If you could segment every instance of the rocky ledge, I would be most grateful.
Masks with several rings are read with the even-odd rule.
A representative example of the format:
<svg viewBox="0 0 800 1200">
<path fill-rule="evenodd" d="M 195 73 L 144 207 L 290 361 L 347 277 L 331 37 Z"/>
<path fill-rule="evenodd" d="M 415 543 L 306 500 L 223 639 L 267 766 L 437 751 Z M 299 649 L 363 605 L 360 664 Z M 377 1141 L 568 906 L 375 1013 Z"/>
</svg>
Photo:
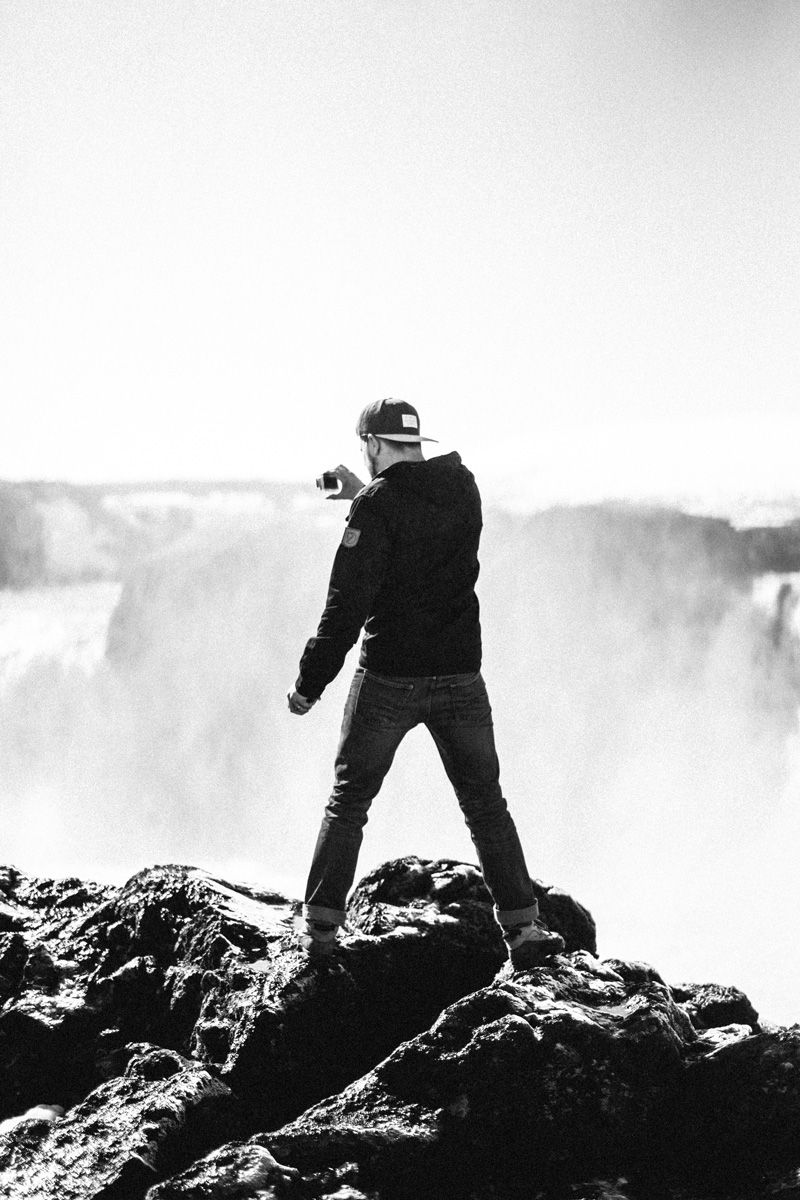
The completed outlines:
<svg viewBox="0 0 800 1200">
<path fill-rule="evenodd" d="M 480 874 L 467 864 L 406 858 L 386 864 L 362 880 L 352 897 L 347 935 L 332 959 L 312 962 L 301 952 L 293 931 L 300 903 L 273 892 L 217 879 L 194 867 L 164 866 L 142 871 L 121 888 L 26 877 L 13 868 L 0 868 L 0 1195 L 20 1200 L 270 1200 L 534 1200 L 538 1197 L 796 1195 L 789 1175 L 800 1163 L 800 1029 L 764 1025 L 744 995 L 732 988 L 696 984 L 668 985 L 650 965 L 596 958 L 594 922 L 583 906 L 556 889 L 536 884 L 544 918 L 566 938 L 566 952 L 537 970 L 511 971 Z"/>
</svg>

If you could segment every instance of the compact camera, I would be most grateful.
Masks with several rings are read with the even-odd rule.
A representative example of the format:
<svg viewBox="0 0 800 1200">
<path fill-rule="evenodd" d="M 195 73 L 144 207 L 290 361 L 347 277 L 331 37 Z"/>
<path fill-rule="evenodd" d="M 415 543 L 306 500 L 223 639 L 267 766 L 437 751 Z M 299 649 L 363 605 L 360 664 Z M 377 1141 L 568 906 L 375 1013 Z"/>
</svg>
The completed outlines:
<svg viewBox="0 0 800 1200">
<path fill-rule="evenodd" d="M 315 480 L 317 488 L 323 491 L 335 492 L 339 490 L 340 482 L 335 473 L 329 472 L 325 472 Z"/>
</svg>

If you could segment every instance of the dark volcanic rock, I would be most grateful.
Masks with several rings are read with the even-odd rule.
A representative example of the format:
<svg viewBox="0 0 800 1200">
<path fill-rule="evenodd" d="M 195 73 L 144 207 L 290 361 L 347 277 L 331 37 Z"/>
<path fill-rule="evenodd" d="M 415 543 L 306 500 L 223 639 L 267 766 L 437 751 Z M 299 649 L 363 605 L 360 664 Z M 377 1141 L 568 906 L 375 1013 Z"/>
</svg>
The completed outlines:
<svg viewBox="0 0 800 1200">
<path fill-rule="evenodd" d="M 76 880 L 32 879 L 11 867 L 0 868 L 0 890 L 6 911 L 15 913 L 14 929 L 0 934 L 0 1098 L 0 1118 L 16 1114 L 43 1100 L 69 1107 L 83 1097 L 97 1081 L 94 1039 L 101 1027 L 86 1001 L 87 980 L 97 961 L 97 947 L 80 933 L 86 916 L 117 891 Z"/>
<path fill-rule="evenodd" d="M 228 1197 L 243 1200 L 308 1200 L 313 1195 L 320 1196 L 320 1187 L 307 1187 L 298 1170 L 279 1164 L 266 1148 L 254 1142 L 235 1142 L 218 1149 L 187 1172 L 152 1188 L 147 1194 L 147 1200 L 205 1200 Z M 340 1200 L 359 1200 L 363 1193 L 351 1191 L 345 1194 L 340 1192 Z"/>
<path fill-rule="evenodd" d="M 693 1195 L 735 1195 L 749 1185 L 748 1197 L 768 1194 L 760 1174 L 772 1166 L 800 1161 L 800 1076 L 797 1071 L 800 1029 L 756 1032 L 746 1023 L 713 1027 L 713 1003 L 704 1012 L 708 1026 L 697 1032 L 689 1016 L 693 998 L 677 1001 L 674 993 L 711 991 L 708 987 L 669 989 L 650 966 L 574 953 L 535 971 L 514 973 L 506 966 L 493 984 L 453 1004 L 427 1032 L 401 1046 L 364 1078 L 313 1108 L 281 1130 L 226 1147 L 224 1179 L 214 1157 L 198 1162 L 151 1194 L 151 1200 L 193 1200 L 214 1195 L 258 1196 L 257 1190 L 229 1191 L 250 1169 L 255 1146 L 268 1150 L 275 1160 L 301 1173 L 285 1183 L 286 1195 L 410 1200 L 423 1195 L 434 1200 L 529 1200 L 534 1196 L 621 1196 L 611 1185 L 571 1189 L 579 1179 L 629 1177 L 637 1197 Z M 740 993 L 726 998 L 746 1015 L 753 1011 Z"/>
<path fill-rule="evenodd" d="M 729 1192 L 757 1172 L 800 1164 L 800 1028 L 763 1027 L 743 993 L 711 984 L 668 987 L 650 965 L 593 958 L 595 931 L 591 916 L 567 895 L 537 883 L 541 912 L 572 950 L 533 972 L 511 971 L 481 875 L 468 864 L 407 858 L 386 864 L 363 879 L 352 896 L 347 933 L 330 960 L 308 961 L 292 931 L 299 904 L 271 891 L 222 881 L 194 868 L 170 866 L 143 871 L 119 890 L 0 872 L 0 1066 L 4 1114 L 14 1115 L 36 1104 L 64 1105 L 64 1120 L 23 1119 L 0 1135 L 0 1194 L 19 1200 L 213 1200 L 217 1198 L 315 1200 L 532 1200 L 533 1196 L 612 1197 L 614 1186 L 580 1180 L 630 1178 L 643 1196 L 685 1193 L 698 1200 L 697 1180 Z"/>
<path fill-rule="evenodd" d="M 89 987 L 89 1000 L 99 1009 L 109 1014 L 123 1041 L 146 1039 L 183 1050 L 191 1050 L 207 993 L 223 976 L 235 978 L 238 968 L 257 962 L 270 962 L 284 940 L 290 937 L 297 904 L 274 892 L 222 881 L 194 868 L 170 865 L 152 868 L 133 877 L 113 900 L 98 909 L 87 922 L 100 953 Z"/>
<path fill-rule="evenodd" d="M 292 927 L 300 905 L 272 892 L 226 883 L 195 869 L 167 865 L 142 872 L 85 916 L 78 933 L 95 948 L 91 970 L 82 976 L 70 1026 L 83 1022 L 80 1044 L 93 1050 L 80 1076 L 83 1094 L 114 1070 L 114 1055 L 128 1042 L 146 1040 L 188 1053 L 211 1066 L 248 1104 L 254 1129 L 281 1124 L 318 1099 L 339 1090 L 387 1055 L 399 1042 L 427 1028 L 446 1004 L 490 981 L 504 960 L 504 948 L 477 870 L 464 864 L 407 859 L 374 872 L 368 885 L 380 888 L 382 875 L 392 876 L 394 899 L 403 900 L 397 874 L 436 882 L 424 900 L 413 887 L 408 901 L 414 917 L 367 936 L 355 930 L 328 964 L 311 964 L 299 950 Z M 0 1019 L 13 1022 L 17 1038 L 27 1019 L 36 1023 L 25 1035 L 43 1057 L 48 1051 L 44 1027 L 54 1000 L 38 991 L 32 1016 L 20 1008 Z M 13 1102 L 13 1112 L 37 1100 L 41 1081 L 32 1096 L 30 1088 Z M 77 1097 L 59 1092 L 49 1100 L 69 1104 Z M 337 1036 L 330 1038 L 331 1020 L 335 1019 Z"/>
<path fill-rule="evenodd" d="M 215 1144 L 228 1125 L 232 1109 L 230 1090 L 198 1064 L 157 1047 L 131 1047 L 131 1056 L 123 1075 L 95 1090 L 60 1122 L 26 1121 L 0 1137 L 0 1195 L 29 1200 L 58 1196 L 60 1200 L 125 1200 L 140 1195 L 160 1177 L 179 1168 Z"/>
<path fill-rule="evenodd" d="M 800 1144 L 800 1027 L 753 1032 L 743 1025 L 730 1025 L 708 1041 L 707 1052 L 688 1065 L 681 1111 L 674 1136 L 686 1171 L 708 1179 L 754 1177 L 776 1163 L 797 1167 Z"/>
<path fill-rule="evenodd" d="M 731 1024 L 747 1025 L 755 1029 L 758 1025 L 758 1014 L 746 996 L 739 990 L 732 987 L 713 984 L 684 984 L 671 987 L 673 996 L 687 1012 L 696 1028 L 701 1029 L 717 1028 Z"/>
<path fill-rule="evenodd" d="M 325 1096 L 337 1092 L 380 1061 L 401 1042 L 427 1028 L 446 1005 L 492 980 L 506 954 L 478 871 L 464 864 L 406 859 L 373 872 L 355 895 L 351 930 L 330 962 L 312 964 L 300 950 L 292 929 L 300 904 L 273 892 L 216 879 L 201 870 L 178 866 L 156 867 L 134 876 L 122 889 L 93 887 L 74 881 L 29 880 L 11 869 L 0 877 L 15 926 L 0 934 L 0 981 L 6 1001 L 0 1013 L 0 1071 L 3 1084 L 1 1116 L 14 1115 L 42 1101 L 72 1109 L 90 1093 L 127 1069 L 130 1044 L 146 1042 L 180 1053 L 207 1067 L 236 1096 L 239 1133 L 279 1126 Z M 370 933 L 360 932 L 360 922 L 369 926 L 368 890 L 392 895 Z"/>
<path fill-rule="evenodd" d="M 481 874 L 474 866 L 450 860 L 426 861 L 410 856 L 383 865 L 364 877 L 354 890 L 348 905 L 349 924 L 364 933 L 381 935 L 397 929 L 428 928 L 443 917 L 456 921 L 468 935 L 465 947 L 472 959 L 478 954 L 489 958 L 494 969 L 504 961 L 505 953 L 498 925 L 494 919 L 492 901 Z M 533 881 L 542 919 L 565 938 L 567 952 L 584 949 L 596 953 L 596 928 L 590 913 L 569 895 L 556 888 Z"/>
<path fill-rule="evenodd" d="M 315 1107 L 277 1133 L 258 1137 L 278 1159 L 308 1174 L 354 1161 L 362 1186 L 379 1188 L 383 1197 L 462 1196 L 468 1185 L 497 1188 L 502 1197 L 528 1193 L 532 1184 L 635 1167 L 653 1144 L 652 1119 L 681 1082 L 684 1056 L 696 1036 L 688 1018 L 655 972 L 633 971 L 627 979 L 616 963 L 601 963 L 585 953 L 555 959 L 552 966 L 514 974 L 507 967 L 494 983 L 449 1007 L 430 1030 L 402 1046 L 362 1080 Z"/>
<path fill-rule="evenodd" d="M 475 867 L 450 860 L 427 861 L 409 857 L 385 864 L 367 876 L 355 890 L 348 911 L 350 933 L 330 962 L 310 964 L 296 958 L 293 946 L 284 947 L 284 957 L 268 971 L 259 963 L 236 974 L 237 993 L 226 975 L 210 988 L 197 1030 L 196 1053 L 218 1064 L 223 1078 L 252 1104 L 263 1128 L 279 1124 L 324 1096 L 336 1092 L 390 1053 L 401 1042 L 426 1029 L 449 1003 L 491 981 L 506 959 L 506 952 L 482 878 Z M 590 915 L 570 898 L 553 890 L 553 907 L 560 905 L 559 921 L 574 932 L 578 928 L 593 945 L 594 927 Z M 228 1041 L 214 1033 L 221 1025 L 231 1035 Z"/>
</svg>

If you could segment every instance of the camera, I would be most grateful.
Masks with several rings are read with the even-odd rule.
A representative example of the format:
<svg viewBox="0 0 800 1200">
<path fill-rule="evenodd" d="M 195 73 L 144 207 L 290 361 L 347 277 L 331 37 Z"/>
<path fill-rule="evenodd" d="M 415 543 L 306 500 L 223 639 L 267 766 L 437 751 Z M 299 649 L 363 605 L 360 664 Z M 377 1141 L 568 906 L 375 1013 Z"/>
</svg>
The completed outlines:
<svg viewBox="0 0 800 1200">
<path fill-rule="evenodd" d="M 335 473 L 331 472 L 325 472 L 315 480 L 317 488 L 323 491 L 335 492 L 339 490 L 340 482 Z"/>
</svg>

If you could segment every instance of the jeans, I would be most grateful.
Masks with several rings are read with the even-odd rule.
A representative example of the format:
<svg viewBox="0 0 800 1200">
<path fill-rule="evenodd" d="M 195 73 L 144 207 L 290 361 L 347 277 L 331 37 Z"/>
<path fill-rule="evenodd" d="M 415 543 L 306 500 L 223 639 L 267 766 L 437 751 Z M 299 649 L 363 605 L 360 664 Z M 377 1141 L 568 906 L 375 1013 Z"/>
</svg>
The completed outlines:
<svg viewBox="0 0 800 1200">
<path fill-rule="evenodd" d="M 358 855 L 370 804 L 379 791 L 404 734 L 421 722 L 431 733 L 469 829 L 485 881 L 495 903 L 496 915 L 502 925 L 523 924 L 539 914 L 517 831 L 500 788 L 491 709 L 481 673 L 426 677 L 384 677 L 359 667 L 347 698 L 335 766 L 335 783 L 323 817 L 307 884 L 305 912 L 310 919 L 344 924 L 347 897 L 355 877 Z"/>
</svg>

